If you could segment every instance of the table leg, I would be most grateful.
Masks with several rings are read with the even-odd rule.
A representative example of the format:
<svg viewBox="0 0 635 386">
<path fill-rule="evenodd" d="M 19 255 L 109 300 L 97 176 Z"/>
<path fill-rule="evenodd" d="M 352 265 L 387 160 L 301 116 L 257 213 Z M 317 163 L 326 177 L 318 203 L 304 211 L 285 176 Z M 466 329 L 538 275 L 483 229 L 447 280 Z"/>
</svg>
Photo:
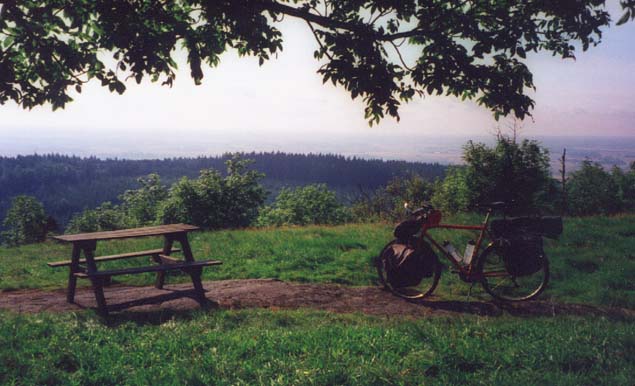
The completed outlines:
<svg viewBox="0 0 635 386">
<path fill-rule="evenodd" d="M 164 240 L 163 253 L 165 255 L 170 255 L 174 241 L 170 235 L 166 235 Z M 165 281 L 166 271 L 160 271 L 156 273 L 155 287 L 158 289 L 162 289 L 164 285 Z M 159 264 L 161 264 L 161 260 L 157 258 L 155 261 Z"/>
<path fill-rule="evenodd" d="M 92 285 L 96 300 L 98 313 L 102 316 L 107 316 L 108 314 L 107 306 L 103 290 L 103 283 L 101 278 L 95 277 L 91 277 Z M 97 271 L 96 265 L 94 259 L 94 252 L 96 248 L 96 242 L 92 242 L 83 245 L 84 256 L 85 256 L 87 266 L 87 270 L 89 274 Z"/>
<path fill-rule="evenodd" d="M 72 252 L 71 263 L 69 270 L 69 274 L 67 292 L 67 303 L 74 303 L 74 300 L 77 278 L 74 274 L 79 271 L 79 262 L 81 250 L 80 246 L 74 243 Z"/>
<path fill-rule="evenodd" d="M 201 305 L 205 304 L 207 301 L 205 294 L 204 288 L 202 284 L 201 277 L 202 270 L 200 267 L 195 269 L 189 270 L 187 272 L 190 276 L 192 280 L 196 295 Z M 188 238 L 186 233 L 183 233 L 176 236 L 177 239 L 181 245 L 185 261 L 194 262 L 192 251 L 189 243 Z"/>
</svg>

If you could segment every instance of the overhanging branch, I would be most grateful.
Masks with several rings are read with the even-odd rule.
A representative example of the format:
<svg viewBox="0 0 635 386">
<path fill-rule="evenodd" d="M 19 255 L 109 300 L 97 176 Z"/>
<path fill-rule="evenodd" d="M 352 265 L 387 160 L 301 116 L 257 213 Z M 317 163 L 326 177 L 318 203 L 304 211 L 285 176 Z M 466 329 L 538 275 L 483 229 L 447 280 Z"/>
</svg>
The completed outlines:
<svg viewBox="0 0 635 386">
<path fill-rule="evenodd" d="M 423 30 L 419 28 L 392 34 L 386 34 L 377 32 L 373 27 L 373 23 L 367 24 L 362 24 L 339 21 L 331 18 L 316 14 L 304 9 L 298 8 L 275 2 L 263 4 L 263 8 L 272 12 L 276 12 L 302 19 L 310 23 L 313 23 L 329 29 L 337 29 L 349 31 L 367 35 L 371 34 L 377 41 L 393 41 L 398 39 L 411 37 L 423 34 Z"/>
</svg>

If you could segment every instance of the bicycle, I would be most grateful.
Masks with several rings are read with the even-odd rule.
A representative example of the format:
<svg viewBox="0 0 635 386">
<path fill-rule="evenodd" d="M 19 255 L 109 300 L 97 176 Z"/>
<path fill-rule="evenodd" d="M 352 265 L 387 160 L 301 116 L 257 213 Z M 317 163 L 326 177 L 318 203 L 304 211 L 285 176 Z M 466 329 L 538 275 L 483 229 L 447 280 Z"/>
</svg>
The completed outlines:
<svg viewBox="0 0 635 386">
<path fill-rule="evenodd" d="M 458 274 L 461 280 L 468 283 L 480 283 L 486 292 L 496 299 L 504 301 L 524 301 L 536 298 L 547 286 L 549 279 L 549 261 L 543 252 L 540 268 L 535 273 L 525 276 L 515 276 L 509 273 L 506 265 L 504 244 L 505 240 L 493 234 L 489 226 L 492 213 L 496 209 L 503 209 L 507 206 L 502 201 L 483 205 L 487 210 L 484 220 L 480 225 L 446 224 L 441 223 L 442 215 L 440 211 L 435 209 L 429 204 L 412 212 L 411 226 L 417 225 L 419 236 L 414 235 L 418 248 L 428 242 L 446 257 L 454 268 L 453 272 Z M 401 240 L 395 238 L 383 248 L 375 263 L 380 280 L 383 286 L 398 296 L 409 300 L 422 299 L 432 294 L 439 282 L 442 270 L 442 265 L 435 253 L 431 263 L 434 264 L 430 277 L 424 277 L 417 286 L 393 288 L 388 280 L 387 263 L 383 257 L 385 250 Z M 472 251 L 467 257 L 468 263 L 464 264 L 459 259 L 460 257 L 445 248 L 427 232 L 432 229 L 470 230 L 480 233 Z"/>
</svg>

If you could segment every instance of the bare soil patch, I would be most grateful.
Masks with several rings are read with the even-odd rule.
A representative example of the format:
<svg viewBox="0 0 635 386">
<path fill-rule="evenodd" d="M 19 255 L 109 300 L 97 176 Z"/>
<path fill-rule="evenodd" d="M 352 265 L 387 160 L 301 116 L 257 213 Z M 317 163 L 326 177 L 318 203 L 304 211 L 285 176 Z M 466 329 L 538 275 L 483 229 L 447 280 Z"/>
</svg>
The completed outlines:
<svg viewBox="0 0 635 386">
<path fill-rule="evenodd" d="M 311 284 L 293 283 L 270 279 L 252 279 L 244 280 L 204 281 L 207 297 L 212 305 L 225 309 L 258 308 L 285 309 L 310 308 L 340 313 L 361 313 L 380 316 L 394 316 L 415 318 L 434 316 L 469 314 L 488 316 L 499 316 L 505 314 L 524 316 L 587 315 L 608 317 L 612 319 L 635 319 L 635 310 L 587 305 L 557 303 L 546 301 L 538 301 L 507 304 L 483 301 L 449 301 L 436 297 L 415 303 L 401 299 L 378 287 L 352 287 L 330 284 Z M 151 287 L 139 287 L 120 285 L 113 285 L 106 288 L 105 293 L 111 311 L 124 310 L 128 313 L 178 312 L 196 309 L 200 305 L 192 298 L 191 283 L 170 285 L 161 290 Z M 50 291 L 36 290 L 21 290 L 0 292 L 0 308 L 20 313 L 53 312 L 67 312 L 78 311 L 96 306 L 93 291 L 89 288 L 77 289 L 75 304 L 66 303 L 66 295 L 63 289 Z"/>
</svg>

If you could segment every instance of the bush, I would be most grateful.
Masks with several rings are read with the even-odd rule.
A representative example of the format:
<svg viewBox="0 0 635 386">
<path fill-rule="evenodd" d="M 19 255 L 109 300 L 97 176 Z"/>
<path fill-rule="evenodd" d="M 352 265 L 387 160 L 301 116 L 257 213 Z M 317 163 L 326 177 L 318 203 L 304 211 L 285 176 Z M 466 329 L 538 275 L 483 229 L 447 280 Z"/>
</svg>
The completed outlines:
<svg viewBox="0 0 635 386">
<path fill-rule="evenodd" d="M 509 137 L 499 135 L 495 147 L 491 148 L 481 143 L 476 144 L 471 141 L 464 147 L 464 159 L 467 164 L 467 171 L 465 177 L 470 199 L 469 208 L 474 208 L 477 204 L 495 201 L 514 202 L 514 207 L 517 211 L 524 212 L 551 206 L 549 194 L 552 190 L 553 182 L 550 176 L 550 171 L 548 150 L 539 145 L 537 141 L 524 140 L 519 144 Z"/>
<path fill-rule="evenodd" d="M 162 223 L 188 223 L 209 229 L 232 228 L 249 226 L 258 215 L 258 209 L 264 202 L 266 193 L 258 181 L 264 176 L 260 172 L 246 170 L 251 161 L 234 158 L 226 162 L 227 168 L 227 176 L 223 177 L 218 171 L 211 169 L 201 170 L 199 178 L 193 180 L 185 177 L 172 186 L 167 199 L 160 204 L 158 212 L 158 220 Z"/>
<path fill-rule="evenodd" d="M 404 212 L 403 203 L 408 202 L 411 208 L 416 208 L 421 206 L 425 202 L 429 201 L 433 192 L 433 185 L 417 174 L 413 174 L 408 177 L 395 177 L 384 187 L 378 189 L 370 195 L 364 194 L 357 198 L 351 208 L 351 213 L 354 220 L 360 222 L 379 220 L 388 220 L 393 221 L 403 216 Z"/>
<path fill-rule="evenodd" d="M 75 214 L 71 219 L 66 229 L 66 233 L 81 233 L 88 232 L 107 231 L 130 228 L 133 225 L 122 208 L 109 202 L 105 202 L 95 209 L 89 210 L 85 210 L 79 214 Z"/>
<path fill-rule="evenodd" d="M 4 220 L 3 225 L 7 230 L 1 233 L 3 241 L 6 245 L 14 246 L 44 241 L 47 233 L 47 217 L 42 203 L 32 196 L 21 195 L 13 198 L 11 205 Z"/>
<path fill-rule="evenodd" d="M 445 211 L 453 213 L 466 210 L 469 208 L 473 201 L 473 195 L 468 184 L 468 169 L 464 167 L 449 167 L 446 173 L 446 177 L 442 180 L 436 180 L 434 186 L 434 192 L 431 199 L 432 205 Z"/>
<path fill-rule="evenodd" d="M 148 225 L 156 221 L 158 209 L 163 201 L 167 199 L 168 195 L 168 188 L 161 184 L 160 175 L 153 173 L 141 178 L 137 180 L 141 186 L 139 189 L 126 191 L 120 197 L 124 211 L 125 211 L 130 223 L 136 226 L 141 226 Z"/>
<path fill-rule="evenodd" d="M 570 213 L 576 215 L 607 214 L 616 213 L 622 209 L 621 201 L 618 195 L 619 191 L 615 178 L 619 175 L 614 171 L 613 176 L 604 170 L 600 164 L 585 160 L 580 169 L 570 174 L 567 186 L 568 196 L 568 204 Z"/>
<path fill-rule="evenodd" d="M 280 192 L 271 206 L 267 206 L 261 209 L 259 216 L 255 223 L 260 226 L 267 226 L 323 224 L 341 224 L 349 220 L 350 216 L 346 209 L 337 201 L 336 194 L 328 189 L 325 184 L 314 184 L 303 187 L 299 187 L 294 189 L 283 188 Z"/>
</svg>

